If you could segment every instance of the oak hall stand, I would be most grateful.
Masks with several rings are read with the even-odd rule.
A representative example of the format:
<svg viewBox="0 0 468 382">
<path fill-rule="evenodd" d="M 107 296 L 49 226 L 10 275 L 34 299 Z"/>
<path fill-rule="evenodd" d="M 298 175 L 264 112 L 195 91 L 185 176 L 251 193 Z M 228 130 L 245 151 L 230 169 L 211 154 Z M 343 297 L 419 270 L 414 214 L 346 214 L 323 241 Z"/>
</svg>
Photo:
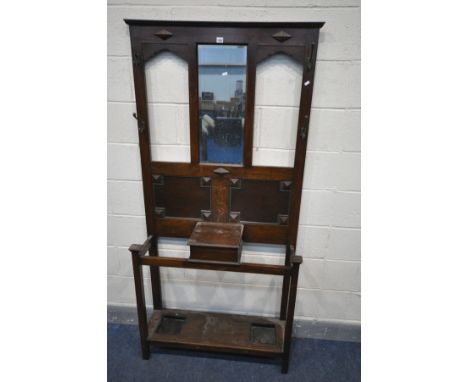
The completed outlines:
<svg viewBox="0 0 468 382">
<path fill-rule="evenodd" d="M 295 253 L 318 40 L 323 22 L 279 23 L 227 22 L 188 22 L 125 20 L 130 30 L 134 80 L 139 138 L 148 239 L 142 244 L 131 246 L 142 355 L 145 360 L 150 357 L 150 345 L 281 358 L 283 374 L 288 368 L 299 268 L 303 259 Z M 280 316 L 275 318 L 170 309 L 165 308 L 161 296 L 160 267 L 186 268 L 276 275 L 283 278 Z M 276 53 L 287 55 L 303 66 L 294 167 L 252 166 L 252 158 L 256 70 L 258 64 Z M 169 51 L 188 63 L 190 134 L 190 163 L 152 161 L 151 153 L 145 71 L 145 63 L 162 51 Z M 250 242 L 286 245 L 284 266 L 242 262 L 242 242 Z M 189 238 L 190 258 L 158 257 L 158 237 Z M 149 266 L 154 310 L 148 323 L 142 271 L 142 266 Z"/>
</svg>

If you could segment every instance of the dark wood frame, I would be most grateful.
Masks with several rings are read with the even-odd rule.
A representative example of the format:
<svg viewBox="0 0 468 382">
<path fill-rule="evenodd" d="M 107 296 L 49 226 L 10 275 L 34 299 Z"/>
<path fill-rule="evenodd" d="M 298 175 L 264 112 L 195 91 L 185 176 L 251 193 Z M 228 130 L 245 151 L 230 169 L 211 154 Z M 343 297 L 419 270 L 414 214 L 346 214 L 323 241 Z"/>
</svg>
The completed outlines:
<svg viewBox="0 0 468 382">
<path fill-rule="evenodd" d="M 279 357 L 282 357 L 282 372 L 286 374 L 288 367 L 299 267 L 303 259 L 295 254 L 303 178 L 319 32 L 324 22 L 278 23 L 229 22 L 184 22 L 137 20 L 125 20 L 130 30 L 140 149 L 148 239 L 141 245 L 133 245 L 129 248 L 132 256 L 142 354 L 144 359 L 149 359 L 149 344 Z M 275 325 L 283 340 L 280 349 L 249 345 L 240 346 L 216 345 L 213 338 L 211 342 L 171 341 L 165 340 L 154 332 L 155 323 L 164 311 L 161 293 L 160 267 L 176 267 L 277 275 L 283 278 L 280 316 Z M 286 245 L 285 265 L 272 265 L 245 263 L 230 263 L 163 257 L 158 257 L 158 237 L 164 236 L 179 237 L 189 237 L 199 219 L 189 218 L 170 218 L 156 212 L 153 191 L 153 176 L 211 177 L 211 187 L 212 209 L 210 219 L 216 222 L 229 222 L 229 183 L 231 178 L 274 181 L 287 181 L 291 188 L 289 215 L 285 224 L 273 224 L 244 222 L 243 241 Z M 223 36 L 225 44 L 247 45 L 247 71 L 243 166 L 199 164 L 198 81 L 197 44 L 214 44 L 217 36 Z M 287 54 L 303 66 L 302 86 L 300 102 L 294 168 L 279 167 L 252 166 L 256 66 L 263 60 L 276 53 Z M 169 51 L 181 57 L 188 63 L 191 162 L 185 163 L 152 162 L 151 157 L 145 74 L 145 63 L 161 51 Z M 142 272 L 142 266 L 150 266 L 154 313 L 152 320 L 152 333 L 148 326 Z M 259 322 L 263 318 L 253 317 Z"/>
</svg>

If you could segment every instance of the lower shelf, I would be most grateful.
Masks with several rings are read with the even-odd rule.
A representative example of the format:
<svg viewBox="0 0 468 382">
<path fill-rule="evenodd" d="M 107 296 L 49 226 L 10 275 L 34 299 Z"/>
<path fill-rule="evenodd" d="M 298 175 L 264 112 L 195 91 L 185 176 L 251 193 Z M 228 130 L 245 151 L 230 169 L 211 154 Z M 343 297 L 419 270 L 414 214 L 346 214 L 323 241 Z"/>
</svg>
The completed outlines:
<svg viewBox="0 0 468 382">
<path fill-rule="evenodd" d="M 266 356 L 275 356 L 283 354 L 284 332 L 285 322 L 277 319 L 252 316 L 193 311 L 170 309 L 155 310 L 149 322 L 148 341 L 153 344 L 164 346 L 180 348 L 222 352 Z"/>
</svg>

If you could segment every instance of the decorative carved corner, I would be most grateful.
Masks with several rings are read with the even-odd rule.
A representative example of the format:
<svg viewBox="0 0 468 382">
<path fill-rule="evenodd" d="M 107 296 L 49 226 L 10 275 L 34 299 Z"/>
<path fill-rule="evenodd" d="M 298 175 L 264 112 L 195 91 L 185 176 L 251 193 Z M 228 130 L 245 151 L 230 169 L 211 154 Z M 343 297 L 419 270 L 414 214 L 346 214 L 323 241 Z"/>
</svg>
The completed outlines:
<svg viewBox="0 0 468 382">
<path fill-rule="evenodd" d="M 286 41 L 292 37 L 291 35 L 284 31 L 280 31 L 272 35 L 273 38 L 281 43 Z"/>
<path fill-rule="evenodd" d="M 163 207 L 155 207 L 154 211 L 156 215 L 156 217 L 160 218 L 164 218 L 166 213 L 165 212 L 165 208 Z"/>
<path fill-rule="evenodd" d="M 240 221 L 240 212 L 231 211 L 229 215 L 229 222 L 234 223 L 239 223 Z"/>
<path fill-rule="evenodd" d="M 278 214 L 278 223 L 281 225 L 287 225 L 289 222 L 289 216 L 287 215 Z"/>
<path fill-rule="evenodd" d="M 165 29 L 161 29 L 163 30 L 160 30 L 154 34 L 156 36 L 163 40 L 166 40 L 173 36 L 173 34 L 167 30 Z"/>
<path fill-rule="evenodd" d="M 210 221 L 211 219 L 211 214 L 212 216 L 211 210 L 201 210 L 201 219 L 204 221 Z"/>
<path fill-rule="evenodd" d="M 280 191 L 290 191 L 292 187 L 292 181 L 281 181 L 280 184 Z"/>
<path fill-rule="evenodd" d="M 230 184 L 231 188 L 233 188 L 240 189 L 241 187 L 241 179 L 236 178 L 232 178 L 231 180 L 230 178 Z"/>
<path fill-rule="evenodd" d="M 153 184 L 156 185 L 164 185 L 164 176 L 162 175 L 157 174 L 152 176 L 153 178 Z"/>
<path fill-rule="evenodd" d="M 225 175 L 231 172 L 229 172 L 229 171 L 224 168 L 220 167 L 221 168 L 218 168 L 212 171 L 216 174 L 219 175 Z"/>
<path fill-rule="evenodd" d="M 211 185 L 211 177 L 201 177 L 200 180 L 200 187 L 210 187 Z"/>
</svg>

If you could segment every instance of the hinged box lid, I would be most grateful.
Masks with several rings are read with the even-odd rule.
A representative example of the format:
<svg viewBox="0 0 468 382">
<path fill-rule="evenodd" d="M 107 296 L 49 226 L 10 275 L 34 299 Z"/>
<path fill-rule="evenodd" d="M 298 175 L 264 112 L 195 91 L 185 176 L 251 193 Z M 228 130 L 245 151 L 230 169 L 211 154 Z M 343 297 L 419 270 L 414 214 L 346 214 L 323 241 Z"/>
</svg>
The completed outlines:
<svg viewBox="0 0 468 382">
<path fill-rule="evenodd" d="M 222 223 L 198 222 L 195 227 L 188 241 L 189 246 L 217 247 L 224 248 L 240 248 L 242 241 L 242 235 L 244 226 L 242 224 L 230 223 Z"/>
</svg>

